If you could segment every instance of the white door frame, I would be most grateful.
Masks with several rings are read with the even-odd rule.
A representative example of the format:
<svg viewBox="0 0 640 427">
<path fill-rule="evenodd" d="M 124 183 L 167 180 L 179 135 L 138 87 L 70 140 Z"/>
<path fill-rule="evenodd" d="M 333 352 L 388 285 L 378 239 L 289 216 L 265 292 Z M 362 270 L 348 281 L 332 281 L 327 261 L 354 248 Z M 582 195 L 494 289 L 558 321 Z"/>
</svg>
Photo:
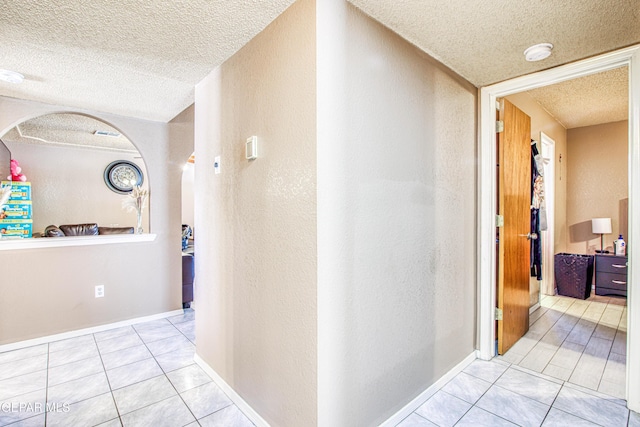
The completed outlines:
<svg viewBox="0 0 640 427">
<path fill-rule="evenodd" d="M 495 114 L 497 98 L 624 66 L 628 67 L 629 75 L 629 241 L 640 242 L 640 195 L 640 173 L 640 44 L 584 60 L 484 87 L 479 90 L 479 133 L 478 204 L 478 293 L 479 297 L 478 342 L 479 357 L 488 360 L 495 355 L 495 331 L 494 327 L 496 287 L 495 274 L 496 262 L 495 243 L 496 193 L 496 161 Z M 634 251 L 635 244 L 629 248 L 628 292 L 627 377 L 627 402 L 630 409 L 640 412 L 640 358 L 640 289 L 635 291 L 635 281 L 640 282 L 640 251 Z"/>
<path fill-rule="evenodd" d="M 544 196 L 546 208 L 547 230 L 542 231 L 542 251 L 543 279 L 542 285 L 539 292 L 542 293 L 542 287 L 546 287 L 553 286 L 554 280 L 555 227 L 555 141 L 543 132 L 540 132 L 541 154 L 544 163 L 547 158 L 550 162 L 544 166 Z"/>
</svg>

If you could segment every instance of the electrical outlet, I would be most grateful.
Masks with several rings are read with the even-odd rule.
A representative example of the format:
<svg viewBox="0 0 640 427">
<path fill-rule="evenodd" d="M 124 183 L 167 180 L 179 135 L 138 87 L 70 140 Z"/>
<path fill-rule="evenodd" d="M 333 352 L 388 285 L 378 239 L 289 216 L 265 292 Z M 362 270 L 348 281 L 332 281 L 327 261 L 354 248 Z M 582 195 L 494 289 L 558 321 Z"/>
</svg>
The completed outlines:
<svg viewBox="0 0 640 427">
<path fill-rule="evenodd" d="M 99 298 L 104 297 L 104 285 L 97 285 L 99 286 L 95 286 L 95 298 Z"/>
</svg>

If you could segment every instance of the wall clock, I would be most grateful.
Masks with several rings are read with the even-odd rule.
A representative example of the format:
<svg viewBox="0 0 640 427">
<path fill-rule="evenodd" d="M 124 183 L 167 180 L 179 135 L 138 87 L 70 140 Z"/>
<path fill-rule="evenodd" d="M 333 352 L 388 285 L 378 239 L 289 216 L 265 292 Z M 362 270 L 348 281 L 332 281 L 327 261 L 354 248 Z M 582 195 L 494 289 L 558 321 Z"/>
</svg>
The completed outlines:
<svg viewBox="0 0 640 427">
<path fill-rule="evenodd" d="M 141 170 L 135 163 L 124 160 L 118 160 L 110 163 L 104 170 L 104 180 L 107 186 L 113 191 L 120 194 L 127 194 L 131 192 L 134 186 L 140 186 L 143 182 L 143 175 Z"/>
</svg>

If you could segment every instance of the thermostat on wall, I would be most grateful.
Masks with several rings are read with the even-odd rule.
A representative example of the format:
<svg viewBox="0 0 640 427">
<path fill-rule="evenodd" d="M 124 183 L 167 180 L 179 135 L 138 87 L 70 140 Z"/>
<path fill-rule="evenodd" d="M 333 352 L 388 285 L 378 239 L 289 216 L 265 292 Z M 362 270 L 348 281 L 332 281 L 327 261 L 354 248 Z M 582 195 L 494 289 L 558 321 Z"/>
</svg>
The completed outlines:
<svg viewBox="0 0 640 427">
<path fill-rule="evenodd" d="M 248 138 L 246 142 L 246 159 L 251 160 L 256 159 L 257 157 L 258 150 L 257 149 L 257 136 L 253 136 L 249 138 Z"/>
</svg>

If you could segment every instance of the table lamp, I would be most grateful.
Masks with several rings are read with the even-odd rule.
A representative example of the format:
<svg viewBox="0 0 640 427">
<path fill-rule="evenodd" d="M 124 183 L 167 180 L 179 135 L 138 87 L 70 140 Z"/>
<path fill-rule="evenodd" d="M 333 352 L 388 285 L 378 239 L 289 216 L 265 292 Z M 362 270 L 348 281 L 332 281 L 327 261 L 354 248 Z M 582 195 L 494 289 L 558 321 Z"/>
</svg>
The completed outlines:
<svg viewBox="0 0 640 427">
<path fill-rule="evenodd" d="M 592 234 L 600 234 L 601 238 L 601 249 L 595 251 L 598 253 L 608 253 L 608 251 L 604 251 L 603 244 L 603 234 L 612 234 L 611 218 L 592 218 Z"/>
</svg>

